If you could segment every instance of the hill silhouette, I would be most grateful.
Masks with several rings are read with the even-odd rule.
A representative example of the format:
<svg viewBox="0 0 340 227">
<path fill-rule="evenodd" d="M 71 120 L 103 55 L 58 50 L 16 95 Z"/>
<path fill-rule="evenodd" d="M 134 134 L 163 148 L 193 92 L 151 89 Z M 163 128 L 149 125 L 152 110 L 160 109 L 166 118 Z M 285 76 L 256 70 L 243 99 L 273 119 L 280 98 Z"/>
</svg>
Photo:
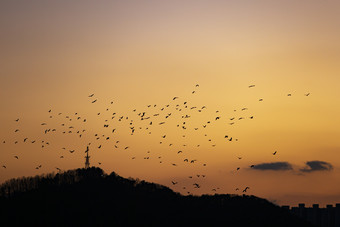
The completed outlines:
<svg viewBox="0 0 340 227">
<path fill-rule="evenodd" d="M 93 168 L 71 170 L 61 173 L 15 179 L 9 180 L 0 186 L 0 226 L 7 226 L 272 226 L 311 226 L 311 225 L 268 201 L 254 196 L 221 195 L 183 196 L 164 186 L 139 180 L 122 178 L 113 172 L 109 175 L 105 174 L 101 168 Z"/>
</svg>

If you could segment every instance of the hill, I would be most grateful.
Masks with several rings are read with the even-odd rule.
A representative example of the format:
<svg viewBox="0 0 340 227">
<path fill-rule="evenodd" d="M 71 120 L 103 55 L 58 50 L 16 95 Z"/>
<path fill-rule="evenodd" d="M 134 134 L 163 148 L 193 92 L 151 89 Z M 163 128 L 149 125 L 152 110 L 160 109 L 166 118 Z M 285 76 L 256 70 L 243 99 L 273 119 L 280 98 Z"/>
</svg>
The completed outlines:
<svg viewBox="0 0 340 227">
<path fill-rule="evenodd" d="M 309 224 L 279 207 L 263 199 L 253 196 L 219 195 L 183 196 L 164 186 L 137 180 L 123 178 L 114 173 L 107 175 L 99 168 L 91 168 L 86 170 L 82 169 L 72 170 L 62 173 L 8 180 L 0 188 L 0 226 L 7 226 L 144 226 L 272 226 L 310 226 Z"/>
</svg>

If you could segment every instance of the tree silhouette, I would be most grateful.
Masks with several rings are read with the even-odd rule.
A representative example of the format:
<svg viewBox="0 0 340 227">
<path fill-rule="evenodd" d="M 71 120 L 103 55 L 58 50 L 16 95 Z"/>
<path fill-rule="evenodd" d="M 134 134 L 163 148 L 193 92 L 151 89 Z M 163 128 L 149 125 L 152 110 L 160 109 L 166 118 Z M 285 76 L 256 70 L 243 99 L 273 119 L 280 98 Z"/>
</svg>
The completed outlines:
<svg viewBox="0 0 340 227">
<path fill-rule="evenodd" d="M 279 207 L 263 199 L 252 196 L 223 195 L 183 196 L 162 185 L 147 182 L 139 179 L 123 178 L 114 173 L 107 175 L 99 168 L 93 168 L 86 169 L 79 169 L 32 177 L 26 177 L 10 180 L 1 185 L 0 208 L 0 219 L 5 226 L 19 226 L 24 225 L 45 226 L 166 226 L 302 226 L 310 226 L 309 224 Z"/>
</svg>

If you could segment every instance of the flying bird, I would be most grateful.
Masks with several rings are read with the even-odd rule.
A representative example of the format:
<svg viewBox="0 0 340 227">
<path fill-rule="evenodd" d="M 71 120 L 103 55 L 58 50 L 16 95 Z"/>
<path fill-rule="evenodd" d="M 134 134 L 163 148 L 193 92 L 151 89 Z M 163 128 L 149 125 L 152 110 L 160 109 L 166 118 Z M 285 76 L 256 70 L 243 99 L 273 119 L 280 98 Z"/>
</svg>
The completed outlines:
<svg viewBox="0 0 340 227">
<path fill-rule="evenodd" d="M 200 188 L 200 185 L 196 183 L 192 184 L 196 187 L 194 188 Z"/>
<path fill-rule="evenodd" d="M 247 186 L 243 191 L 243 192 L 247 192 L 248 189 L 251 189 Z"/>
</svg>

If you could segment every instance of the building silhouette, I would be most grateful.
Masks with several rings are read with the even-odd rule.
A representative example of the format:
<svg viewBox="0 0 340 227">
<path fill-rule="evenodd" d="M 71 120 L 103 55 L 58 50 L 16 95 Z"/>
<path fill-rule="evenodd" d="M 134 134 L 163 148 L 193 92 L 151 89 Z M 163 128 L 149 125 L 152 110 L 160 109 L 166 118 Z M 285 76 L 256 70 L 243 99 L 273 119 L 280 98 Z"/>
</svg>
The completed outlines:
<svg viewBox="0 0 340 227">
<path fill-rule="evenodd" d="M 334 206 L 332 205 L 328 205 L 324 208 L 319 208 L 319 204 L 315 204 L 314 203 L 312 207 L 305 207 L 305 203 L 301 203 L 297 205 L 299 207 L 282 206 L 282 208 L 289 210 L 294 214 L 308 221 L 314 225 L 316 226 L 325 227 L 340 227 L 340 203 L 338 203 Z"/>
</svg>

